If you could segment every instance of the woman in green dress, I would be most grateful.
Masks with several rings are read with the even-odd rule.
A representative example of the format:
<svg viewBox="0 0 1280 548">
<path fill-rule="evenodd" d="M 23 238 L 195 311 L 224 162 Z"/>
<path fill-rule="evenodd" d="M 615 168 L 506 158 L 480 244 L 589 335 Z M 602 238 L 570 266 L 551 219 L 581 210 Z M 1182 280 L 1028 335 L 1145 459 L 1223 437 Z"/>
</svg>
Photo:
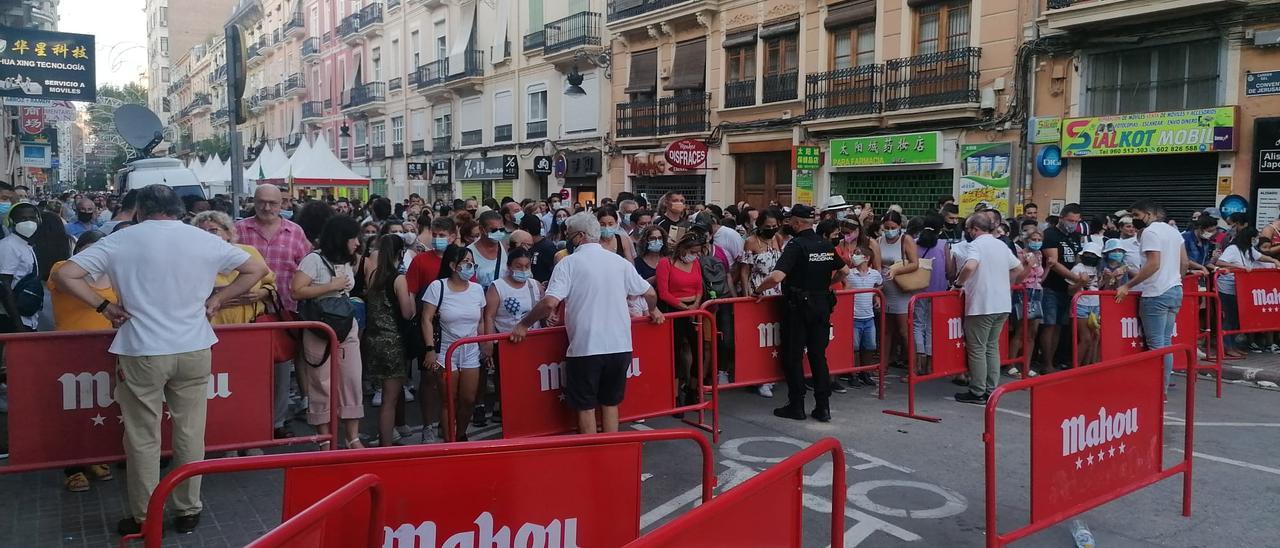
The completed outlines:
<svg viewBox="0 0 1280 548">
<path fill-rule="evenodd" d="M 364 359 L 365 375 L 375 387 L 381 387 L 383 398 L 378 420 L 380 446 L 388 446 L 394 443 L 396 410 L 408 372 L 407 361 L 410 356 L 406 332 L 410 321 L 415 317 L 416 309 L 413 296 L 408 290 L 405 276 L 400 267 L 406 244 L 399 234 L 386 234 L 376 240 L 378 252 L 376 266 L 368 275 L 365 297 L 366 309 L 366 325 L 363 333 L 361 353 Z"/>
</svg>

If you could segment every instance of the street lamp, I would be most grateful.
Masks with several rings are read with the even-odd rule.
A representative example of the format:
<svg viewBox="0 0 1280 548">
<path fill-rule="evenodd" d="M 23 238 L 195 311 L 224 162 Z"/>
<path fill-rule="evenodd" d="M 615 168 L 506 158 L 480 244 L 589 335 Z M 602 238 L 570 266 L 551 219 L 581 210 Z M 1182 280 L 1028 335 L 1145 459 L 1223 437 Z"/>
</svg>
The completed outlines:
<svg viewBox="0 0 1280 548">
<path fill-rule="evenodd" d="M 568 86 L 564 92 L 565 96 L 572 96 L 577 97 L 586 95 L 586 91 L 581 86 L 584 80 L 575 63 L 567 77 Z"/>
<path fill-rule="evenodd" d="M 338 142 L 341 153 L 341 157 L 349 162 L 349 157 L 350 159 L 348 148 L 350 144 L 351 137 L 350 132 L 350 127 L 344 122 L 342 126 L 340 126 L 339 131 Z"/>
</svg>

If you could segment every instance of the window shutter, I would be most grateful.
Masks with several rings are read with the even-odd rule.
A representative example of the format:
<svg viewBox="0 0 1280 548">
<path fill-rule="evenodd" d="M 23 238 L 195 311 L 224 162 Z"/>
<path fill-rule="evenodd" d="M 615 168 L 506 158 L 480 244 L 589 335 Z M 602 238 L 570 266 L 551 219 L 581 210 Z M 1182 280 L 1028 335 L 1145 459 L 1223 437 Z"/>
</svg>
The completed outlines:
<svg viewBox="0 0 1280 548">
<path fill-rule="evenodd" d="M 752 44 L 757 41 L 757 28 L 751 28 L 751 29 L 727 35 L 722 45 L 724 49 Z"/>
<path fill-rule="evenodd" d="M 876 4 L 874 0 L 854 0 L 829 8 L 824 23 L 825 28 L 830 30 L 849 26 L 869 20 L 874 20 L 876 13 Z"/>
<path fill-rule="evenodd" d="M 794 19 L 789 21 L 769 25 L 764 27 L 760 33 L 760 38 L 763 39 L 773 38 L 782 36 L 798 34 L 799 28 L 799 19 Z"/>
<path fill-rule="evenodd" d="M 665 88 L 668 90 L 700 90 L 705 88 L 706 58 L 706 43 L 705 38 L 693 41 L 677 44 L 671 79 Z"/>
<path fill-rule="evenodd" d="M 635 53 L 631 55 L 630 77 L 627 86 L 625 93 L 654 93 L 656 89 L 657 71 L 657 49 Z"/>
</svg>

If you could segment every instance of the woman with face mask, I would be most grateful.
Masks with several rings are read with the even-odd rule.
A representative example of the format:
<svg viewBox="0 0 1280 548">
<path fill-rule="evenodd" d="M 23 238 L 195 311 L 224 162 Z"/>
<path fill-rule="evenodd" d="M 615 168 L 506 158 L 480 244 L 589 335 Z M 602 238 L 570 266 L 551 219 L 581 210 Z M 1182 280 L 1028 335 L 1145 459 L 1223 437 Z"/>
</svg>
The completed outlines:
<svg viewBox="0 0 1280 548">
<path fill-rule="evenodd" d="M 610 206 L 605 206 L 596 210 L 596 216 L 601 226 L 600 245 L 605 249 L 622 256 L 632 263 L 635 259 L 635 250 L 629 237 L 627 237 L 624 230 L 619 224 L 617 212 Z"/>
<path fill-rule="evenodd" d="M 922 217 L 922 225 L 916 239 L 916 244 L 922 259 L 930 259 L 932 263 L 929 285 L 922 291 L 929 292 L 945 291 L 949 285 L 949 280 L 955 277 L 955 262 L 951 260 L 950 243 L 942 236 L 945 223 L 941 214 L 929 212 Z M 921 375 L 931 373 L 932 340 L 931 301 L 927 299 L 920 299 L 916 303 L 912 319 L 914 328 L 913 333 L 915 346 L 917 373 Z"/>
<path fill-rule="evenodd" d="M 915 241 L 904 233 L 904 219 L 900 213 L 890 210 L 884 214 L 881 220 L 881 234 L 877 241 L 881 251 L 883 285 L 887 318 L 888 347 L 881 350 L 902 368 L 906 361 L 906 352 L 910 352 L 908 339 L 909 327 L 907 320 L 907 307 L 912 293 L 902 291 L 893 280 L 898 275 L 912 273 L 919 268 L 919 257 Z"/>
<path fill-rule="evenodd" d="M 476 273 L 476 264 L 472 251 L 463 247 L 449 247 L 445 254 L 440 279 L 428 285 L 423 297 L 422 332 L 428 349 L 424 361 L 431 374 L 437 374 L 447 366 L 454 372 L 451 389 L 454 390 L 456 441 L 467 441 L 467 428 L 471 421 L 480 378 L 481 352 L 478 344 L 462 345 L 453 352 L 450 364 L 442 363 L 450 346 L 457 340 L 478 335 L 484 327 L 484 310 L 487 305 L 484 289 L 477 283 L 470 281 Z M 429 428 L 423 428 L 425 437 Z"/>
<path fill-rule="evenodd" d="M 515 248 L 507 256 L 507 271 L 505 276 L 490 286 L 486 292 L 486 305 L 484 311 L 484 334 L 510 333 L 516 324 L 522 320 L 542 298 L 544 289 L 540 283 L 532 277 L 532 252 L 523 248 Z M 499 372 L 501 357 L 496 351 L 495 344 L 481 346 L 481 363 L 490 363 L 493 369 L 495 391 L 492 405 L 494 418 L 501 417 L 501 410 L 497 405 L 500 400 Z M 476 383 L 481 392 L 477 397 L 477 401 L 483 397 L 484 383 Z M 531 328 L 540 328 L 541 324 L 534 324 Z"/>
<path fill-rule="evenodd" d="M 1045 274 L 1042 251 L 1045 237 L 1033 223 L 1024 227 L 1024 232 L 1018 243 L 1017 256 L 1023 265 L 1026 275 L 1022 283 L 1026 293 L 1014 293 L 1013 319 L 1018 320 L 1010 322 L 1010 356 L 1022 356 L 1021 319 L 1025 313 L 1027 319 L 1028 343 L 1025 353 L 1029 356 L 1034 355 L 1036 348 L 1037 334 L 1043 315 L 1043 281 Z M 1033 367 L 1027 372 L 1027 376 L 1035 376 L 1042 372 Z M 1125 253 L 1120 249 L 1122 262 Z M 1025 306 L 1022 300 L 1024 295 L 1027 299 Z"/>
<path fill-rule="evenodd" d="M 1255 229 L 1246 226 L 1237 230 L 1236 238 L 1222 253 L 1217 262 L 1217 267 L 1229 269 L 1249 271 L 1259 268 L 1280 268 L 1280 261 L 1256 249 L 1258 233 Z M 1217 287 L 1222 303 L 1222 327 L 1226 330 L 1235 330 L 1239 328 L 1239 311 L 1236 282 L 1234 274 L 1224 273 L 1218 277 Z M 1240 343 L 1236 340 L 1239 336 L 1224 336 L 1223 344 L 1226 355 L 1233 358 L 1244 358 L 1247 354 L 1241 350 Z M 1255 344 L 1251 347 L 1260 353 L 1264 345 Z M 1271 334 L 1262 334 L 1267 338 Z"/>
<path fill-rule="evenodd" d="M 659 227 L 651 225 L 641 231 L 639 244 L 642 254 L 633 261 L 639 275 L 652 283 L 653 279 L 656 275 L 656 269 L 661 259 L 669 254 L 666 238 L 666 233 Z"/>
<path fill-rule="evenodd" d="M 678 242 L 673 257 L 661 259 L 656 270 L 655 285 L 660 311 L 669 312 L 697 309 L 701 304 L 703 292 L 702 270 L 699 260 L 705 237 L 699 232 L 690 232 Z M 680 387 L 677 393 L 678 402 L 682 405 L 697 401 L 698 381 L 694 376 L 692 370 L 694 350 L 700 342 L 691 318 L 674 319 L 676 379 Z"/>
</svg>

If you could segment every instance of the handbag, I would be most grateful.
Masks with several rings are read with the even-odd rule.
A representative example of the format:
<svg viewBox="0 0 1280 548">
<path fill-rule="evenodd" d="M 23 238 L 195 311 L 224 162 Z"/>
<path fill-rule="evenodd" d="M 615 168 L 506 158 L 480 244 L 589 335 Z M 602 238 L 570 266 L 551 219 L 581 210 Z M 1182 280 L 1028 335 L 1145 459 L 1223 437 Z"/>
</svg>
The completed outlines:
<svg viewBox="0 0 1280 548">
<path fill-rule="evenodd" d="M 930 282 L 933 263 L 933 259 L 921 258 L 919 261 L 919 268 L 913 272 L 905 274 L 898 274 L 894 276 L 893 280 L 902 291 L 907 292 L 918 291 L 927 288 Z M 905 265 L 905 261 L 901 260 L 893 264 L 894 266 Z"/>
<path fill-rule="evenodd" d="M 283 363 L 295 359 L 298 340 L 294 330 L 278 329 L 272 332 L 273 363 Z M 250 323 L 265 323 L 294 321 L 293 313 L 284 308 L 279 293 L 274 289 L 269 289 L 270 297 L 266 304 L 266 310 L 254 318 Z"/>
<path fill-rule="evenodd" d="M 315 298 L 306 300 L 299 303 L 299 318 L 305 321 L 321 322 L 329 326 L 335 333 L 339 342 L 346 339 L 354 327 L 355 308 L 349 296 L 344 292 L 337 296 Z M 329 271 L 332 277 L 336 277 L 336 272 L 333 266 L 321 254 L 317 253 Z M 329 357 L 329 347 L 326 343 L 324 356 L 317 364 L 307 363 L 313 367 L 320 367 Z M 327 336 L 322 332 L 316 334 L 327 341 Z"/>
</svg>

